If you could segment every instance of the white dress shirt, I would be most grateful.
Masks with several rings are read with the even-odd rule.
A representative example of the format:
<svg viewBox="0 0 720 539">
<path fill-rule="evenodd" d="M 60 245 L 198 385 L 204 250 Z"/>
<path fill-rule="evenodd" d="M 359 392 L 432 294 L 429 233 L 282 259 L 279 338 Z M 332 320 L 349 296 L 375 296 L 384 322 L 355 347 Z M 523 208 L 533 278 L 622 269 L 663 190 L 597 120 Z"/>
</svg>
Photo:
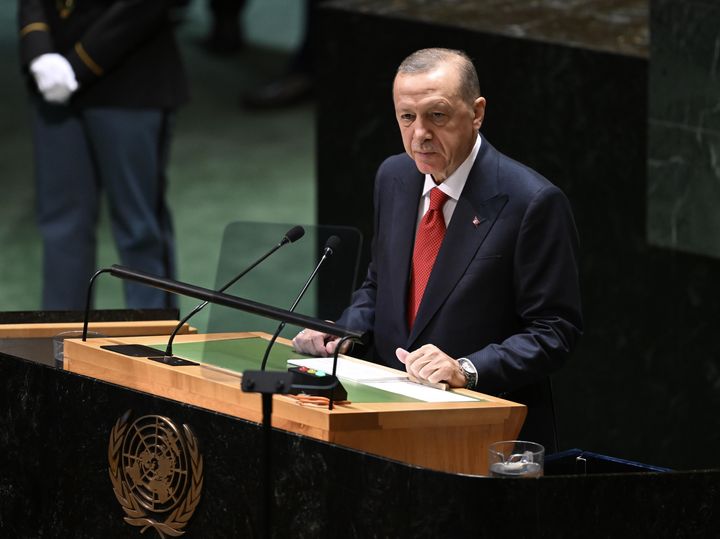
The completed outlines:
<svg viewBox="0 0 720 539">
<path fill-rule="evenodd" d="M 443 213 L 446 226 L 448 225 L 454 212 L 458 200 L 461 194 L 478 153 L 481 146 L 482 138 L 478 135 L 474 145 L 470 153 L 463 163 L 443 182 L 439 185 L 436 184 L 431 174 L 426 174 L 421 198 L 420 199 L 416 224 L 416 230 L 429 207 L 430 201 L 430 192 L 433 188 L 437 187 L 449 197 L 443 207 Z"/>
</svg>

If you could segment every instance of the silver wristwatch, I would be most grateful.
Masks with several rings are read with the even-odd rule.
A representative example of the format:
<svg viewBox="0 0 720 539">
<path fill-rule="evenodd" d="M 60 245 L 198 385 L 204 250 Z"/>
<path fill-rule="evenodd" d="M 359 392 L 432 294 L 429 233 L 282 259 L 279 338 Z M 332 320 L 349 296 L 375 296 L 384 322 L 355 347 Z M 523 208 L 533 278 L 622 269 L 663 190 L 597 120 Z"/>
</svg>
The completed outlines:
<svg viewBox="0 0 720 539">
<path fill-rule="evenodd" d="M 477 383 L 477 371 L 474 365 L 471 361 L 466 358 L 459 358 L 458 362 L 462 370 L 466 380 L 465 387 L 469 389 L 474 389 Z"/>
</svg>

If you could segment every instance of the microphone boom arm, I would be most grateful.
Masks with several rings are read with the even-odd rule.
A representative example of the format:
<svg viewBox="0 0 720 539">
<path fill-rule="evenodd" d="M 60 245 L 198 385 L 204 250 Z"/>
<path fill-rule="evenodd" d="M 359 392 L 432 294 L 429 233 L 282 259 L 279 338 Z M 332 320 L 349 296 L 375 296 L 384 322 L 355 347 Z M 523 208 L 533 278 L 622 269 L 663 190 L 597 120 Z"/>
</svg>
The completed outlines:
<svg viewBox="0 0 720 539">
<path fill-rule="evenodd" d="M 340 336 L 345 336 L 364 341 L 364 333 L 339 326 L 319 319 L 245 299 L 240 297 L 220 292 L 135 270 L 119 265 L 112 265 L 109 269 L 110 274 L 115 277 L 140 283 L 169 292 L 186 296 L 258 315 L 294 325 Z"/>
</svg>

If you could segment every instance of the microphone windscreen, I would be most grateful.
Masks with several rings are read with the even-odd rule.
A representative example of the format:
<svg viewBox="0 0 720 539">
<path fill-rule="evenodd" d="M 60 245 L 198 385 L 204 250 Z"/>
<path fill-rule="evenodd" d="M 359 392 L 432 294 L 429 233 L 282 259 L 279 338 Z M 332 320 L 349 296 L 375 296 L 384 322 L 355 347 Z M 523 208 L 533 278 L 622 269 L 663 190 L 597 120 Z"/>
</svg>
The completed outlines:
<svg viewBox="0 0 720 539">
<path fill-rule="evenodd" d="M 325 246 L 325 248 L 330 250 L 332 254 L 332 252 L 336 251 L 339 246 L 341 242 L 340 238 L 335 235 L 331 235 L 327 240 Z"/>
<path fill-rule="evenodd" d="M 305 233 L 304 227 L 298 225 L 293 227 L 285 233 L 284 239 L 291 243 L 296 241 L 303 237 Z"/>
</svg>

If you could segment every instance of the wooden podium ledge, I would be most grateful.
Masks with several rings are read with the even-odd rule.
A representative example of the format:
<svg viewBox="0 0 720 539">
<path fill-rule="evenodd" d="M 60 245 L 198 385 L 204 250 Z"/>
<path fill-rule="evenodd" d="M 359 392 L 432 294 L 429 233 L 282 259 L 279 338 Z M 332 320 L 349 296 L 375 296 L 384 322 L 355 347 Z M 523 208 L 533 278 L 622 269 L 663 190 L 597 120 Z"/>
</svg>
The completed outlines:
<svg viewBox="0 0 720 539">
<path fill-rule="evenodd" d="M 95 322 L 89 324 L 88 330 L 111 337 L 126 336 L 140 336 L 169 335 L 178 324 L 178 320 L 152 320 L 148 321 Z M 0 324 L 0 339 L 16 339 L 51 338 L 63 332 L 70 331 L 83 331 L 83 322 L 60 322 L 56 323 L 38 323 Z M 178 334 L 197 334 L 197 329 L 185 323 Z"/>
<path fill-rule="evenodd" d="M 516 439 L 526 415 L 526 406 L 464 389 L 453 391 L 480 399 L 469 402 L 438 403 L 416 402 L 363 402 L 337 406 L 331 411 L 326 407 L 301 405 L 293 397 L 274 395 L 272 423 L 274 427 L 416 465 L 453 473 L 487 474 L 487 446 L 494 441 Z M 260 394 L 242 392 L 240 386 L 242 374 L 209 365 L 198 365 L 175 367 L 147 359 L 127 356 L 100 348 L 112 344 L 157 344 L 157 337 L 114 338 L 66 341 L 64 366 L 66 370 L 259 423 L 263 420 Z M 178 335 L 175 343 L 262 337 L 267 340 L 269 336 L 263 333 Z"/>
</svg>

